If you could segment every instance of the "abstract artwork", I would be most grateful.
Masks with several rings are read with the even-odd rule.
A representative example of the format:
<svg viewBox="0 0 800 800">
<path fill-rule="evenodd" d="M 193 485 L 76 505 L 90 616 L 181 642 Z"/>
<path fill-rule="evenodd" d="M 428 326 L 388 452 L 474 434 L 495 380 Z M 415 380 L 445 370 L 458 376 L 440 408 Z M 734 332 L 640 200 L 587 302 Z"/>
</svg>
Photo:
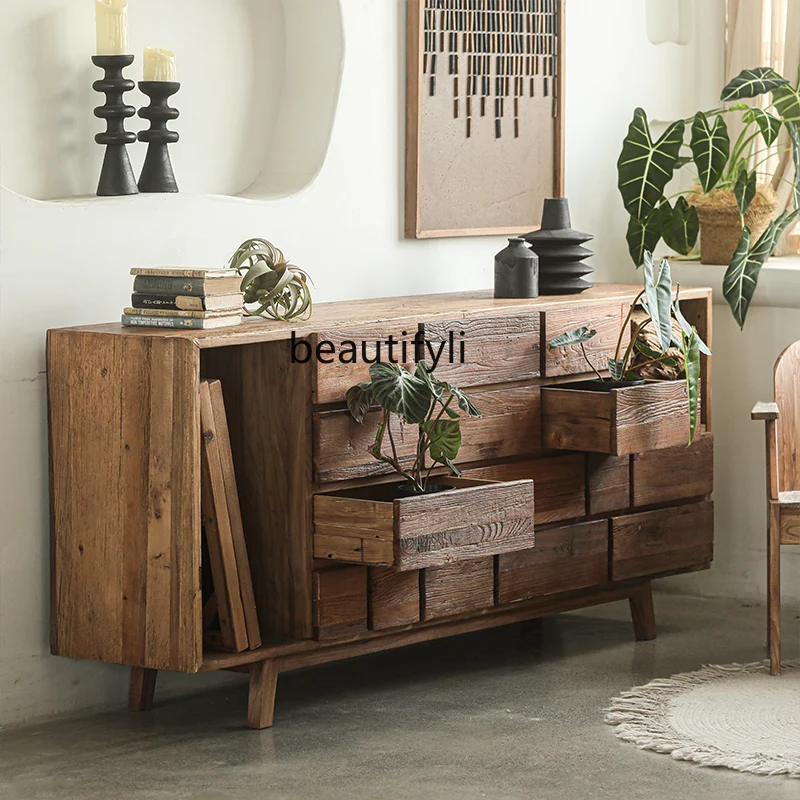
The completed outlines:
<svg viewBox="0 0 800 800">
<path fill-rule="evenodd" d="M 416 238 L 516 233 L 535 229 L 544 198 L 563 195 L 563 118 L 564 0 L 409 0 L 406 214 L 406 236 Z"/>
</svg>

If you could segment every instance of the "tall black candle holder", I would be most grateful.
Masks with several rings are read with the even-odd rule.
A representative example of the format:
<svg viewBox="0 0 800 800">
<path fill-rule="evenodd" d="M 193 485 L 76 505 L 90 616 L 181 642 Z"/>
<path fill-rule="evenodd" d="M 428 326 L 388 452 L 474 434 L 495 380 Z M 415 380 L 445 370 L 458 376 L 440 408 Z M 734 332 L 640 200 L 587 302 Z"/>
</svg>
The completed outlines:
<svg viewBox="0 0 800 800">
<path fill-rule="evenodd" d="M 138 115 L 142 118 L 150 121 L 150 129 L 138 133 L 138 141 L 148 143 L 148 149 L 138 185 L 139 191 L 143 193 L 175 193 L 179 191 L 172 167 L 168 146 L 177 142 L 180 138 L 178 133 L 167 129 L 167 123 L 180 117 L 180 112 L 168 104 L 168 99 L 179 91 L 181 83 L 177 82 L 161 81 L 143 81 L 138 84 L 141 91 L 150 98 L 150 105 L 139 110 Z"/>
<path fill-rule="evenodd" d="M 116 196 L 137 194 L 138 190 L 128 154 L 126 145 L 136 141 L 136 134 L 125 130 L 125 120 L 135 115 L 135 108 L 123 103 L 123 94 L 136 88 L 134 81 L 123 78 L 123 69 L 133 63 L 135 55 L 97 55 L 92 57 L 93 63 L 105 71 L 104 78 L 94 82 L 93 89 L 106 95 L 106 103 L 94 110 L 95 117 L 106 120 L 106 131 L 95 136 L 96 143 L 107 146 L 97 191 L 97 196 Z"/>
</svg>

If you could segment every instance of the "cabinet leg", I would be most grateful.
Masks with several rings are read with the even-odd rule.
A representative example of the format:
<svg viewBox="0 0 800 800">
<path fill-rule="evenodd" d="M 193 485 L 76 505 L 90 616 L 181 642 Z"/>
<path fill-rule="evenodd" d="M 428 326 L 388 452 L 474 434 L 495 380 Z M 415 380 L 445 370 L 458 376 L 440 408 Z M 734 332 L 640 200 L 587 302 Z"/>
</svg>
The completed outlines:
<svg viewBox="0 0 800 800">
<path fill-rule="evenodd" d="M 657 633 L 652 596 L 651 584 L 648 582 L 639 588 L 635 592 L 629 599 L 631 613 L 635 635 L 637 641 L 648 641 L 656 638 Z"/>
<path fill-rule="evenodd" d="M 137 667 L 132 667 L 131 674 L 129 696 L 129 710 L 139 712 L 151 710 L 154 702 L 154 696 L 157 673 L 157 670 Z"/>
<path fill-rule="evenodd" d="M 255 729 L 262 729 L 271 727 L 273 722 L 278 672 L 277 662 L 273 660 L 267 660 L 253 664 L 250 669 L 250 676 L 248 706 L 248 727 Z"/>
</svg>

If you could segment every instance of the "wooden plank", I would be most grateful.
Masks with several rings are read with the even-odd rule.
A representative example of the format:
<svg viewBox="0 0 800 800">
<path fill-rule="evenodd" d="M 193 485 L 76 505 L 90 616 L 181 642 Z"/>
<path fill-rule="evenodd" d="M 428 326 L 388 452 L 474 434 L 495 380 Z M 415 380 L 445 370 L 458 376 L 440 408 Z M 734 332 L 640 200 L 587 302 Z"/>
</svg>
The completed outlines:
<svg viewBox="0 0 800 800">
<path fill-rule="evenodd" d="M 631 505 L 631 469 L 629 456 L 612 456 L 594 453 L 587 456 L 588 482 L 588 513 L 592 516 L 625 510 Z"/>
<path fill-rule="evenodd" d="M 772 402 L 757 402 L 754 406 L 751 412 L 751 420 L 777 420 L 779 417 L 779 410 L 777 404 Z"/>
<path fill-rule="evenodd" d="M 633 493 L 633 506 L 642 506 L 672 502 L 677 500 L 704 497 L 711 494 L 713 490 L 714 444 L 713 434 L 706 434 L 697 438 L 691 447 L 682 446 L 644 453 L 636 454 L 632 457 Z"/>
<path fill-rule="evenodd" d="M 311 371 L 291 364 L 290 342 L 277 342 L 210 351 L 203 353 L 202 368 L 206 377 L 220 379 L 224 387 L 234 465 L 238 482 L 243 524 L 252 574 L 259 577 L 253 583 L 262 638 L 266 641 L 311 638 L 312 632 L 311 402 Z"/>
<path fill-rule="evenodd" d="M 375 533 L 375 538 L 392 541 L 394 537 L 394 512 L 391 502 L 383 502 L 366 498 L 319 494 L 313 498 L 314 521 L 316 526 L 334 526 L 343 528 L 340 535 L 362 538 L 364 529 Z M 354 523 L 358 519 L 358 533 L 355 532 Z"/>
<path fill-rule="evenodd" d="M 200 387 L 200 401 L 203 447 L 201 456 L 203 473 L 202 500 L 203 520 L 207 539 L 223 637 L 226 646 L 238 652 L 248 647 L 247 629 L 240 585 L 239 566 L 237 562 L 218 438 L 209 382 L 202 381 Z"/>
<path fill-rule="evenodd" d="M 499 481 L 533 480 L 535 499 L 535 523 L 539 525 L 577 518 L 584 516 L 586 503 L 585 458 L 583 454 L 575 453 L 544 458 L 506 463 L 472 469 L 465 471 L 465 477 Z"/>
<path fill-rule="evenodd" d="M 208 382 L 215 433 L 225 491 L 229 519 L 239 581 L 239 586 L 244 615 L 249 648 L 253 649 L 261 646 L 261 639 L 251 573 L 243 527 L 240 504 L 230 441 L 230 437 L 221 382 L 213 380 Z"/>
<path fill-rule="evenodd" d="M 489 558 L 471 560 L 424 570 L 422 577 L 422 617 L 426 621 L 448 616 L 471 612 L 490 607 L 494 604 L 494 560 Z"/>
<path fill-rule="evenodd" d="M 778 462 L 777 488 L 779 492 L 795 491 L 800 490 L 800 465 L 796 456 L 796 445 L 797 433 L 800 428 L 800 395 L 797 391 L 798 376 L 800 376 L 800 342 L 795 342 L 782 352 L 775 364 L 774 375 L 775 401 L 779 409 L 779 419 L 776 426 L 777 432 L 777 454 Z"/>
<path fill-rule="evenodd" d="M 118 322 L 81 326 L 65 330 L 139 338 L 183 338 L 204 349 L 289 340 L 293 333 L 298 338 L 308 337 L 320 331 L 345 327 L 391 323 L 410 325 L 427 322 L 496 315 L 565 310 L 579 306 L 593 314 L 598 307 L 617 301 L 621 304 L 630 304 L 641 289 L 641 284 L 624 284 L 602 283 L 576 296 L 543 296 L 531 299 L 495 299 L 491 290 L 381 298 L 322 303 L 315 303 L 313 316 L 308 320 L 293 320 L 291 325 L 268 319 L 248 319 L 241 325 L 204 331 L 126 328 Z M 711 288 L 681 287 L 681 301 L 711 298 Z"/>
<path fill-rule="evenodd" d="M 581 347 L 577 345 L 550 350 L 548 345 L 551 340 L 562 334 L 586 326 L 597 331 L 597 336 L 585 343 L 585 352 L 597 370 L 606 370 L 608 359 L 614 356 L 622 324 L 630 304 L 610 303 L 589 309 L 576 302 L 573 307 L 557 311 L 549 311 L 543 314 L 542 327 L 543 375 L 547 377 L 581 374 L 591 370 L 587 366 Z M 629 333 L 623 339 L 623 347 L 629 340 Z"/>
<path fill-rule="evenodd" d="M 369 583 L 369 630 L 384 630 L 420 622 L 420 571 L 398 572 L 391 569 L 375 567 L 369 569 L 368 577 Z"/>
<path fill-rule="evenodd" d="M 612 548 L 612 578 L 616 581 L 659 574 L 710 563 L 713 557 L 713 503 L 710 502 L 674 507 L 613 518 L 611 522 Z"/>
<path fill-rule="evenodd" d="M 511 603 L 543 595 L 554 594 L 607 584 L 609 577 L 608 552 L 608 521 L 604 520 L 537 531 L 535 548 L 498 556 L 497 591 L 498 603 Z"/>
<path fill-rule="evenodd" d="M 482 419 L 462 418 L 462 447 L 457 461 L 461 464 L 485 460 L 541 453 L 541 427 L 539 415 L 540 390 L 538 386 L 523 386 L 480 392 L 468 392 L 470 399 L 483 414 Z M 380 420 L 380 412 L 369 412 L 363 424 L 356 423 L 345 410 L 320 412 L 314 415 L 314 462 L 317 481 L 327 483 L 388 474 L 393 468 L 376 460 L 369 452 L 373 445 Z M 417 427 L 404 425 L 394 416 L 391 425 L 401 464 L 410 467 L 416 452 Z"/>
<path fill-rule="evenodd" d="M 197 349 L 188 339 L 121 338 L 87 333 L 50 332 L 48 350 L 48 381 L 52 475 L 52 650 L 56 654 L 145 668 L 195 672 L 202 657 L 202 625 L 199 580 L 199 416 L 197 406 Z"/>
<path fill-rule="evenodd" d="M 436 377 L 463 388 L 526 380 L 538 377 L 541 371 L 540 334 L 539 314 L 521 314 L 498 317 L 489 317 L 430 323 L 424 325 L 426 347 L 425 358 L 430 366 L 434 365 L 432 353 L 441 356 L 435 371 Z M 463 361 L 461 348 L 463 342 Z"/>
<path fill-rule="evenodd" d="M 315 638 L 322 640 L 342 637 L 367 630 L 368 607 L 367 598 L 367 567 L 345 567 L 343 568 L 313 572 L 314 601 L 313 605 Z"/>
<path fill-rule="evenodd" d="M 366 326 L 323 330 L 311 337 L 310 344 L 312 351 L 311 357 L 314 376 L 314 402 L 320 404 L 343 402 L 349 388 L 360 382 L 370 380 L 369 367 L 376 361 L 402 363 L 413 372 L 414 366 L 414 338 L 418 329 L 416 325 L 401 326 Z M 318 351 L 323 361 L 316 360 Z M 393 343 L 389 353 L 389 338 Z M 319 352 L 319 347 L 323 342 L 323 350 Z M 355 361 L 351 360 L 355 351 Z"/>
</svg>

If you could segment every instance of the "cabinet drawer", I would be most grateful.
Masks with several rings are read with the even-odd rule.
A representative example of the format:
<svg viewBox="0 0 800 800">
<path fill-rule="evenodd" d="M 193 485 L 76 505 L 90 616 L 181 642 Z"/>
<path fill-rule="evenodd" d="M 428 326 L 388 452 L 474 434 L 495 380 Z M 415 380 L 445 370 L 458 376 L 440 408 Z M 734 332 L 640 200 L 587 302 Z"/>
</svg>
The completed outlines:
<svg viewBox="0 0 800 800">
<path fill-rule="evenodd" d="M 414 326 L 393 328 L 383 326 L 336 329 L 320 332 L 310 338 L 313 374 L 312 383 L 314 404 L 336 403 L 344 401 L 348 389 L 357 383 L 370 380 L 369 367 L 377 360 L 388 363 L 392 361 L 403 364 L 413 372 L 414 366 L 414 338 L 417 330 Z M 388 352 L 391 338 L 392 352 Z"/>
<path fill-rule="evenodd" d="M 369 570 L 369 626 L 371 630 L 383 630 L 412 624 L 420 621 L 420 579 L 421 571 L 398 572 L 390 568 L 372 566 Z"/>
<path fill-rule="evenodd" d="M 534 481 L 535 489 L 535 516 L 537 525 L 583 517 L 586 511 L 585 458 L 583 454 L 574 453 L 566 455 L 507 463 L 468 470 L 464 473 L 466 477 L 502 481 L 524 480 L 529 479 Z"/>
<path fill-rule="evenodd" d="M 697 438 L 691 447 L 682 446 L 644 453 L 633 455 L 633 502 L 635 506 L 645 506 L 710 495 L 713 490 L 713 434 L 706 434 Z"/>
<path fill-rule="evenodd" d="M 484 558 L 424 570 L 422 575 L 422 616 L 425 621 L 455 615 L 469 613 L 492 607 L 494 600 L 494 559 Z"/>
<path fill-rule="evenodd" d="M 382 484 L 314 495 L 313 504 L 314 533 L 313 546 L 314 557 L 334 561 L 393 567 L 399 571 L 407 571 L 528 548 L 534 544 L 534 487 L 532 481 L 500 482 L 494 483 L 469 479 L 447 478 L 450 490 L 433 494 L 398 497 L 396 484 Z"/>
<path fill-rule="evenodd" d="M 614 512 L 621 512 L 627 510 L 631 504 L 631 456 L 612 456 L 592 453 L 587 455 L 588 471 L 588 513 L 592 516 Z"/>
<path fill-rule="evenodd" d="M 461 388 L 532 379 L 541 376 L 540 314 L 524 314 L 428 323 L 424 324 L 425 340 L 425 360 L 432 367 L 437 354 L 441 354 L 435 369 L 435 376 Z"/>
<path fill-rule="evenodd" d="M 538 596 L 604 585 L 608 580 L 608 520 L 601 520 L 541 531 L 536 533 L 536 546 L 532 549 L 498 556 L 497 590 L 498 603 L 503 604 L 527 599 Z"/>
<path fill-rule="evenodd" d="M 562 334 L 586 326 L 597 331 L 596 336 L 584 344 L 587 354 L 595 367 L 600 370 L 606 369 L 607 360 L 614 356 L 622 322 L 630 307 L 617 302 L 607 304 L 581 306 L 577 308 L 542 313 L 542 347 L 544 348 L 543 373 L 544 377 L 553 377 L 586 373 L 591 371 L 587 364 L 579 344 L 550 351 L 547 344 L 554 338 Z M 629 341 L 629 332 L 626 332 L 623 345 Z"/>
<path fill-rule="evenodd" d="M 314 571 L 313 576 L 313 623 L 315 638 L 322 640 L 340 638 L 362 633 L 367 630 L 367 569 L 363 567 L 345 567 Z"/>
<path fill-rule="evenodd" d="M 540 387 L 518 387 L 481 392 L 469 392 L 470 399 L 483 414 L 481 419 L 463 417 L 462 422 L 462 446 L 457 462 L 462 463 L 509 457 L 537 455 L 541 450 Z M 314 465 L 317 482 L 323 483 L 388 474 L 392 469 L 373 458 L 369 451 L 374 442 L 380 418 L 380 412 L 369 412 L 363 424 L 356 423 L 346 410 L 316 413 L 314 417 Z M 394 417 L 392 429 L 401 463 L 408 467 L 414 457 L 417 439 L 417 426 L 402 426 Z"/>
<path fill-rule="evenodd" d="M 612 551 L 612 578 L 617 581 L 706 566 L 713 560 L 713 502 L 704 502 L 697 504 L 674 507 L 618 517 L 611 519 Z"/>
</svg>

